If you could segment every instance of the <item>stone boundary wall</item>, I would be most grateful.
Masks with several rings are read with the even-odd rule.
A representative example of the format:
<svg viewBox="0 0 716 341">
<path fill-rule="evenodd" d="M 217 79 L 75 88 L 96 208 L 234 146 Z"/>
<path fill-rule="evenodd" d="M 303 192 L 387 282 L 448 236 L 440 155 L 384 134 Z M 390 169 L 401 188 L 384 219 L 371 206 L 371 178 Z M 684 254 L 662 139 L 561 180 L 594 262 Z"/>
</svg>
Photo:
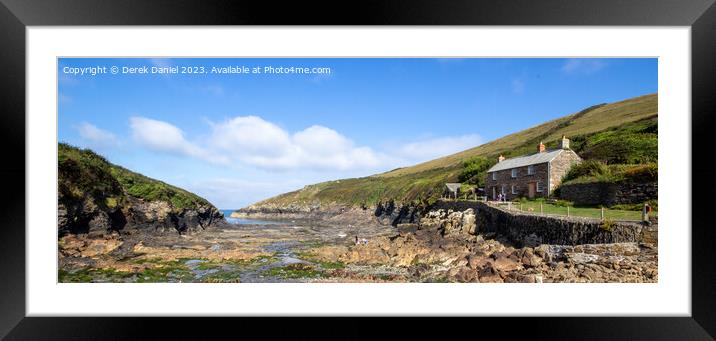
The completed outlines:
<svg viewBox="0 0 716 341">
<path fill-rule="evenodd" d="M 471 208 L 476 212 L 476 233 L 486 233 L 493 232 L 505 237 L 518 246 L 536 246 L 542 244 L 575 245 L 582 244 L 597 244 L 627 242 L 645 242 L 657 244 L 658 224 L 653 224 L 648 227 L 640 223 L 628 222 L 615 222 L 609 227 L 603 226 L 602 220 L 589 218 L 571 217 L 546 216 L 510 211 L 482 202 L 454 201 L 439 201 L 429 209 L 434 210 L 442 209 L 446 210 L 461 211 Z"/>
<path fill-rule="evenodd" d="M 634 204 L 639 203 L 658 198 L 658 182 L 644 183 L 637 183 L 629 181 L 622 181 L 615 183 L 606 183 L 602 182 L 588 183 L 567 184 L 560 187 L 559 198 L 573 202 L 577 205 L 603 205 L 610 206 L 620 204 Z"/>
</svg>

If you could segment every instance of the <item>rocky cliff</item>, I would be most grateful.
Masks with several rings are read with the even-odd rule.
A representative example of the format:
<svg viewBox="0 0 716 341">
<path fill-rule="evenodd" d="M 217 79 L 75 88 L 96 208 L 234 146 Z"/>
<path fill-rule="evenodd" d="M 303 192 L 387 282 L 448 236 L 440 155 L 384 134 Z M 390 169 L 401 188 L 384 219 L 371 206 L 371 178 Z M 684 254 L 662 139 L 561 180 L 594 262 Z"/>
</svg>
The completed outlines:
<svg viewBox="0 0 716 341">
<path fill-rule="evenodd" d="M 97 236 L 113 232 L 125 232 L 129 231 L 158 233 L 165 232 L 183 233 L 200 231 L 213 226 L 226 224 L 222 213 L 207 201 L 189 192 L 154 179 L 146 177 L 110 163 L 106 159 L 90 150 L 83 150 L 61 143 L 58 147 L 58 226 L 59 236 L 70 234 L 87 234 L 91 236 Z"/>
</svg>

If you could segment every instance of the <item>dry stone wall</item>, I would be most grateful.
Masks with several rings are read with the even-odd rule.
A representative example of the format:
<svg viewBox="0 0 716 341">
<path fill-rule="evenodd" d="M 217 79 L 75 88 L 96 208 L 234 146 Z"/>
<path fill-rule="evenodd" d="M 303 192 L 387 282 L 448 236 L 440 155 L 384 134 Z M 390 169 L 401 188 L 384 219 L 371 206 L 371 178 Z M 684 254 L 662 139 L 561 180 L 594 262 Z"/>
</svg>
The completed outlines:
<svg viewBox="0 0 716 341">
<path fill-rule="evenodd" d="M 472 230 L 476 233 L 495 233 L 505 237 L 517 246 L 536 246 L 542 244 L 574 245 L 585 244 L 595 244 L 629 242 L 649 242 L 655 244 L 658 226 L 654 223 L 648 228 L 640 223 L 624 222 L 614 222 L 608 225 L 597 219 L 573 217 L 544 216 L 510 211 L 481 202 L 455 201 L 440 201 L 431 207 L 431 211 L 446 211 L 463 212 L 468 210 L 475 215 L 475 226 Z M 429 212 L 426 216 L 430 216 Z"/>
</svg>

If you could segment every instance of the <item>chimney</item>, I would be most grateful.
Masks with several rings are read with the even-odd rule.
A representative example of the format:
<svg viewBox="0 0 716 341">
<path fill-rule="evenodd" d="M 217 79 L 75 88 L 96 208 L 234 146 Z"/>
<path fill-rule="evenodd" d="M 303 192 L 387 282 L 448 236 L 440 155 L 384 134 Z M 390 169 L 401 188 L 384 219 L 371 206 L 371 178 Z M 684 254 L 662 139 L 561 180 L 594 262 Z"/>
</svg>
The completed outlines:
<svg viewBox="0 0 716 341">
<path fill-rule="evenodd" d="M 538 147 L 539 154 L 540 153 L 545 152 L 546 148 L 544 144 L 543 144 L 541 140 Z"/>
<path fill-rule="evenodd" d="M 560 148 L 563 149 L 570 149 L 569 144 L 569 138 L 568 140 L 564 134 L 560 142 Z"/>
<path fill-rule="evenodd" d="M 502 155 L 499 155 L 498 159 L 498 163 L 504 161 L 505 159 L 506 158 Z"/>
</svg>

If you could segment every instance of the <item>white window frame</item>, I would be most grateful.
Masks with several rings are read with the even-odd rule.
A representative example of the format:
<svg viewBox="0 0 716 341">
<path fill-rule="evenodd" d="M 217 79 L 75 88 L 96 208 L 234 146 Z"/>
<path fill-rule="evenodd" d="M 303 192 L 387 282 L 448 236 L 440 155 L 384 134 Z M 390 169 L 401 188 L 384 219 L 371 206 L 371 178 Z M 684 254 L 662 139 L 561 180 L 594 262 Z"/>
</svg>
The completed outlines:
<svg viewBox="0 0 716 341">
<path fill-rule="evenodd" d="M 513 178 L 517 178 L 517 170 L 518 172 L 517 168 L 513 168 L 511 171 L 511 177 Z"/>
<path fill-rule="evenodd" d="M 514 194 L 518 194 L 516 190 L 516 186 L 515 185 L 511 185 L 511 193 Z"/>
<path fill-rule="evenodd" d="M 534 165 L 529 165 L 527 169 L 527 171 L 528 175 L 534 175 L 535 173 Z"/>
<path fill-rule="evenodd" d="M 495 181 L 497 180 L 497 172 L 492 172 L 492 180 Z"/>
<path fill-rule="evenodd" d="M 501 185 L 501 189 L 499 190 L 501 190 L 501 194 L 504 194 L 502 195 L 506 194 L 505 189 L 506 185 L 502 184 L 504 185 Z"/>
<path fill-rule="evenodd" d="M 537 181 L 536 184 L 536 192 L 543 192 L 543 189 L 540 184 L 540 181 Z"/>
</svg>

